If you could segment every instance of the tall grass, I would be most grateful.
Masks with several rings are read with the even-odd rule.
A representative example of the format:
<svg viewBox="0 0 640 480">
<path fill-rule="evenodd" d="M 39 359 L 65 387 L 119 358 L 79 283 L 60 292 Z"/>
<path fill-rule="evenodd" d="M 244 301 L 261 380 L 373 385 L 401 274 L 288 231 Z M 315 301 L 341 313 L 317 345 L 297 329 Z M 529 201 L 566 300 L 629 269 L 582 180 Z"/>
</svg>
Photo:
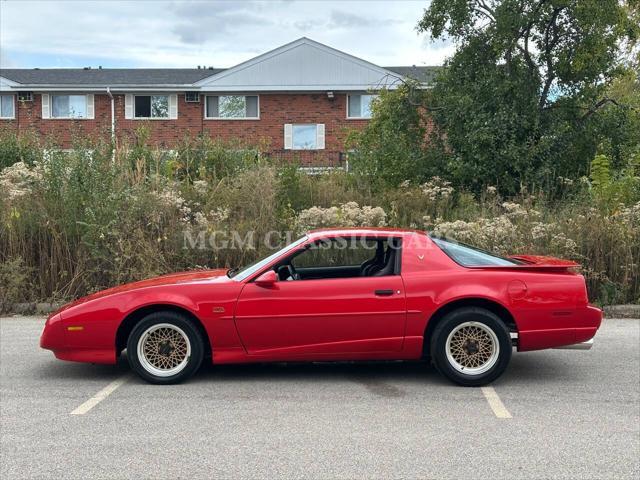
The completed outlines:
<svg viewBox="0 0 640 480">
<path fill-rule="evenodd" d="M 282 165 L 261 153 L 261 147 L 217 142 L 207 138 L 187 138 L 171 153 L 147 147 L 143 130 L 135 142 L 113 149 L 109 141 L 78 139 L 75 149 L 64 153 L 46 142 L 0 134 L 0 310 L 20 301 L 67 300 L 116 284 L 178 270 L 240 265 L 270 252 L 262 240 L 272 232 L 299 232 L 314 227 L 345 225 L 389 225 L 433 230 L 504 253 L 549 254 L 577 260 L 583 265 L 592 298 L 602 303 L 640 301 L 640 198 L 634 186 L 619 196 L 583 181 L 566 186 L 566 193 L 559 201 L 523 193 L 511 199 L 500 198 L 491 187 L 478 196 L 455 190 L 445 181 L 437 177 L 422 185 L 403 184 L 398 188 L 381 188 L 367 177 L 336 171 L 311 176 L 290 165 Z"/>
</svg>

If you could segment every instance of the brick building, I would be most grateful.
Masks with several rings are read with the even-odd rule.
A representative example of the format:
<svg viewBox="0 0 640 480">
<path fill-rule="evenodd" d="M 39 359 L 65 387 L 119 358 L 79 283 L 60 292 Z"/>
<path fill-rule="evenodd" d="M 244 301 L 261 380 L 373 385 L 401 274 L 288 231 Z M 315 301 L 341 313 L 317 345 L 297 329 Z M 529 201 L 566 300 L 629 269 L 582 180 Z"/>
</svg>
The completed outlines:
<svg viewBox="0 0 640 480">
<path fill-rule="evenodd" d="M 18 133 L 31 129 L 54 138 L 61 148 L 70 148 L 73 134 L 107 134 L 121 140 L 131 135 L 141 124 L 148 127 L 152 144 L 169 149 L 186 136 L 203 134 L 222 139 L 238 139 L 248 144 L 261 144 L 266 152 L 286 158 L 296 158 L 309 165 L 333 165 L 341 163 L 345 151 L 344 142 L 349 130 L 364 126 L 370 117 L 369 105 L 377 89 L 393 88 L 410 76 L 427 85 L 434 75 L 434 67 L 381 67 L 306 38 L 302 38 L 227 69 L 204 67 L 189 69 L 0 69 L 0 127 L 15 128 Z"/>
</svg>

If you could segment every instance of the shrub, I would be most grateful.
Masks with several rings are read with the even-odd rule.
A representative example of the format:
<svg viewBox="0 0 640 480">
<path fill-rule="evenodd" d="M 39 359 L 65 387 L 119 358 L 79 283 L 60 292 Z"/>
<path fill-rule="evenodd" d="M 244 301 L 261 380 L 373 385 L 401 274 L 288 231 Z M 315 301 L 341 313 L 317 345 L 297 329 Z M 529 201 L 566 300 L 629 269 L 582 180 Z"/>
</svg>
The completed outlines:
<svg viewBox="0 0 640 480">
<path fill-rule="evenodd" d="M 453 187 L 445 178 L 429 177 L 385 187 L 368 175 L 350 174 L 339 170 L 313 175 L 305 174 L 294 166 L 277 164 L 259 154 L 260 147 L 220 144 L 204 138 L 186 139 L 173 154 L 147 146 L 143 130 L 138 132 L 138 143 L 124 144 L 114 151 L 108 141 L 78 139 L 78 146 L 69 153 L 39 147 L 32 159 L 15 160 L 0 171 L 0 303 L 5 306 L 18 301 L 65 301 L 108 286 L 178 270 L 246 264 L 268 253 L 279 241 L 265 244 L 264 238 L 279 240 L 313 228 L 332 226 L 390 226 L 431 229 L 504 254 L 522 253 L 545 254 L 568 258 L 582 263 L 592 298 L 602 303 L 639 301 L 640 294 L 640 196 L 638 192 L 638 170 L 633 163 L 622 173 L 599 174 L 592 168 L 592 178 L 574 182 L 556 180 L 565 190 L 560 198 L 526 192 L 504 199 L 493 186 L 476 193 Z"/>
<path fill-rule="evenodd" d="M 10 310 L 12 306 L 28 297 L 28 283 L 29 273 L 24 264 L 22 258 L 18 257 L 0 261 L 0 312 L 6 312 Z"/>
<path fill-rule="evenodd" d="M 41 159 L 42 153 L 37 136 L 32 131 L 19 136 L 13 129 L 0 127 L 0 170 L 19 162 L 22 162 L 28 165 L 32 165 L 36 162 Z"/>
<path fill-rule="evenodd" d="M 297 216 L 295 222 L 296 229 L 300 234 L 310 230 L 323 227 L 359 227 L 363 226 L 378 227 L 386 225 L 386 212 L 380 207 L 363 206 L 361 207 L 355 202 L 349 202 L 336 207 L 325 208 L 319 207 L 314 207 L 301 211 Z"/>
</svg>

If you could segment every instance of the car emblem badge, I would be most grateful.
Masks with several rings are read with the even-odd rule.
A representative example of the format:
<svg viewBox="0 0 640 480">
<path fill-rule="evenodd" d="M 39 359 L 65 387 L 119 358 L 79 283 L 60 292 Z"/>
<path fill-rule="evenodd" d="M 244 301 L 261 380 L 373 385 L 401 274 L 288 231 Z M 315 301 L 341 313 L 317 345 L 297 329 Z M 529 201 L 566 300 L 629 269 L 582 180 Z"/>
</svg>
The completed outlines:
<svg viewBox="0 0 640 480">
<path fill-rule="evenodd" d="M 424 258 L 424 254 L 420 255 L 418 255 L 419 260 L 423 260 Z"/>
<path fill-rule="evenodd" d="M 216 306 L 217 307 L 213 307 L 213 312 L 216 313 L 223 313 L 225 312 L 225 308 L 224 307 Z"/>
</svg>

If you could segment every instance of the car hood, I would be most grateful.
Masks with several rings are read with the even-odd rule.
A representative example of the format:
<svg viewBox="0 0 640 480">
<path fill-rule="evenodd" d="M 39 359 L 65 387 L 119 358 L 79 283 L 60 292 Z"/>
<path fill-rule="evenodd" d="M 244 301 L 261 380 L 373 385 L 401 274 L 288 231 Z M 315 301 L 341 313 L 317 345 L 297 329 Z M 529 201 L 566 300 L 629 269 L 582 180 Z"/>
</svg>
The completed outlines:
<svg viewBox="0 0 640 480">
<path fill-rule="evenodd" d="M 217 269 L 215 270 L 202 270 L 178 272 L 129 283 L 99 291 L 89 295 L 80 298 L 70 303 L 65 305 L 51 315 L 52 316 L 70 308 L 87 302 L 112 295 L 145 288 L 170 285 L 175 285 L 204 280 L 209 280 L 222 277 L 228 278 L 226 274 L 229 269 Z"/>
</svg>

